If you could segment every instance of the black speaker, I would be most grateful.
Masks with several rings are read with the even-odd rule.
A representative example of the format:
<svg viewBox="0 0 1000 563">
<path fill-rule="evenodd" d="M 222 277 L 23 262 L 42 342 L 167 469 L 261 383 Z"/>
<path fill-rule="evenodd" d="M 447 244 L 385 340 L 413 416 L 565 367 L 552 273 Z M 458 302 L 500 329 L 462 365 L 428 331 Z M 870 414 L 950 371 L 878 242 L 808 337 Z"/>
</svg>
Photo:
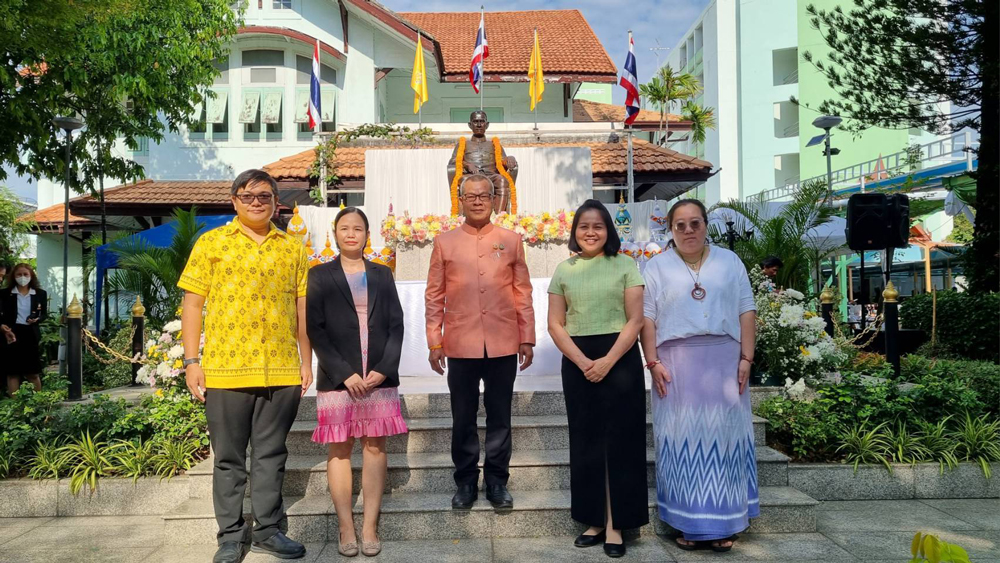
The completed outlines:
<svg viewBox="0 0 1000 563">
<path fill-rule="evenodd" d="M 860 251 L 867 250 L 878 250 L 887 248 L 890 223 L 886 194 L 881 193 L 868 193 L 851 195 L 848 202 L 846 237 L 849 249 Z"/>
<path fill-rule="evenodd" d="M 909 242 L 909 200 L 907 195 L 901 194 L 895 194 L 887 197 L 888 212 L 890 223 L 888 239 L 888 245 L 894 248 L 903 248 L 908 246 Z"/>
</svg>

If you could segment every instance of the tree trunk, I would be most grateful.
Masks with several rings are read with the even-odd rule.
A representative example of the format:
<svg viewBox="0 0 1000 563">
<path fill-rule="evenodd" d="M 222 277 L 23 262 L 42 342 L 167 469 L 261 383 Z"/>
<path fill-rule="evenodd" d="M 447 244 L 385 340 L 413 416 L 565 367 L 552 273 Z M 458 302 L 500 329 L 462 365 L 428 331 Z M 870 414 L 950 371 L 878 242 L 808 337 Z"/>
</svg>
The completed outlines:
<svg viewBox="0 0 1000 563">
<path fill-rule="evenodd" d="M 979 161 L 977 174 L 976 219 L 972 248 L 968 250 L 968 258 L 965 262 L 967 278 L 972 291 L 1000 291 L 1000 230 L 1000 189 L 998 175 L 998 136 L 1000 132 L 1000 79 L 997 62 L 991 58 L 996 54 L 984 51 L 981 67 L 983 81 L 981 107 L 980 145 L 977 157 Z M 1000 5 L 995 1 L 987 1 L 985 5 L 984 30 L 995 30 L 1000 23 L 998 13 Z"/>
</svg>

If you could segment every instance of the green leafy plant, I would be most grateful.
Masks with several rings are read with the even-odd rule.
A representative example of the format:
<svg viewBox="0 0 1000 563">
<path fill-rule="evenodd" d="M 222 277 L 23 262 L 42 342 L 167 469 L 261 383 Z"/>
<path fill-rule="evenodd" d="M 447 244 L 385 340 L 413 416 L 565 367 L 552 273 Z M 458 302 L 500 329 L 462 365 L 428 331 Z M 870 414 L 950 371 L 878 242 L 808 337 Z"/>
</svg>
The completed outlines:
<svg viewBox="0 0 1000 563">
<path fill-rule="evenodd" d="M 933 535 L 917 532 L 911 543 L 911 552 L 912 558 L 909 563 L 970 563 L 969 556 L 965 549 L 957 545 L 945 542 Z"/>
<path fill-rule="evenodd" d="M 100 362 L 94 375 L 102 389 L 108 389 L 128 385 L 131 381 L 131 364 L 127 362 L 113 358 L 103 352 L 99 352 L 102 359 L 111 363 Z M 131 347 L 133 331 L 131 324 L 119 328 L 107 344 L 110 348 L 128 357 L 132 356 Z M 88 350 L 87 355 L 92 355 Z"/>
<path fill-rule="evenodd" d="M 189 470 L 195 460 L 195 455 L 201 446 L 195 439 L 173 441 L 166 440 L 159 442 L 157 451 L 154 457 L 154 473 L 161 478 L 171 478 L 180 472 Z"/>
<path fill-rule="evenodd" d="M 92 436 L 89 430 L 84 434 L 61 448 L 70 467 L 70 492 L 74 495 L 78 494 L 84 485 L 88 485 L 92 493 L 96 491 L 99 478 L 107 476 L 113 467 L 111 460 L 111 453 L 107 443 L 100 440 L 102 434 Z"/>
<path fill-rule="evenodd" d="M 846 463 L 852 463 L 856 474 L 860 463 L 869 464 L 880 463 L 892 474 L 892 467 L 887 456 L 890 445 L 883 431 L 887 423 L 882 423 L 870 428 L 867 421 L 844 429 L 837 452 L 844 452 Z"/>
<path fill-rule="evenodd" d="M 113 468 L 114 473 L 132 479 L 133 483 L 137 482 L 139 478 L 151 474 L 156 466 L 156 443 L 139 439 L 132 441 L 118 441 L 111 445 Z"/>
<path fill-rule="evenodd" d="M 1000 293 L 978 293 L 947 291 L 937 292 L 936 339 L 946 349 L 967 359 L 1000 362 L 1000 349 L 997 345 L 997 336 L 1000 332 Z M 927 293 L 909 297 L 900 311 L 901 325 L 905 328 L 923 330 L 929 337 L 932 332 L 933 318 L 932 303 L 934 295 Z"/>
<path fill-rule="evenodd" d="M 953 436 L 956 443 L 955 454 L 958 459 L 965 461 L 974 461 L 979 464 L 986 478 L 991 478 L 990 462 L 1000 462 L 1000 420 L 989 420 L 985 417 L 974 418 L 966 412 L 963 420 L 961 420 Z"/>
<path fill-rule="evenodd" d="M 835 457 L 830 444 L 835 444 L 839 436 L 841 424 L 840 418 L 831 410 L 833 401 L 821 399 L 810 402 L 793 400 L 782 397 L 774 397 L 762 403 L 757 410 L 758 415 L 768 420 L 767 436 L 768 444 L 801 461 L 827 461 Z"/>
<path fill-rule="evenodd" d="M 888 456 L 892 462 L 913 464 L 931 459 L 931 452 L 924 444 L 919 435 L 910 432 L 905 421 L 899 421 L 895 427 L 886 426 L 885 431 L 885 438 L 888 445 Z"/>
<path fill-rule="evenodd" d="M 0 440 L 0 479 L 5 478 L 11 474 L 11 470 L 16 466 L 16 458 L 14 452 L 5 441 Z"/>
<path fill-rule="evenodd" d="M 28 463 L 28 476 L 33 479 L 57 479 L 61 476 L 66 474 L 69 464 L 69 460 L 60 443 L 56 441 L 43 441 L 36 444 L 34 454 Z"/>
<path fill-rule="evenodd" d="M 954 469 L 959 464 L 954 452 L 957 446 L 947 425 L 952 416 L 948 416 L 935 424 L 918 420 L 917 424 L 919 428 L 917 438 L 928 453 L 928 460 L 938 461 L 940 465 L 940 473 L 944 473 L 945 469 Z"/>
</svg>

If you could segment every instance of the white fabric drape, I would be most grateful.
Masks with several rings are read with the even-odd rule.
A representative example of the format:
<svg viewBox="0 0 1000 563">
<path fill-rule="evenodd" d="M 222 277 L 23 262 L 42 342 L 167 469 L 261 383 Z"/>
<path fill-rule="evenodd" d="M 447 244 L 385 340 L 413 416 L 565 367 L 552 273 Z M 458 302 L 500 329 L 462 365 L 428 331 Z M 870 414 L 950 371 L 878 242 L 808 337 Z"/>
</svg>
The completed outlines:
<svg viewBox="0 0 1000 563">
<path fill-rule="evenodd" d="M 374 247 L 384 246 L 384 240 L 379 231 L 391 203 L 397 217 L 408 211 L 412 217 L 426 214 L 447 215 L 450 211 L 450 189 L 447 179 L 447 164 L 452 152 L 451 148 L 414 150 L 404 149 L 366 150 L 365 202 L 372 224 L 372 243 Z M 573 210 L 586 199 L 592 197 L 592 168 L 589 148 L 557 147 L 513 147 L 505 150 L 519 162 L 519 174 L 517 182 L 518 212 L 523 213 L 553 212 L 559 209 Z"/>
<path fill-rule="evenodd" d="M 340 209 L 336 207 L 327 208 L 315 206 L 299 206 L 299 215 L 307 225 L 309 239 L 314 252 L 321 252 L 324 248 L 328 236 L 332 247 L 336 251 L 336 244 L 333 229 L 333 222 Z M 373 232 L 380 229 L 380 225 L 376 225 L 369 216 L 370 227 Z M 382 245 L 375 245 L 373 240 L 373 246 L 380 249 Z M 368 214 L 363 206 L 358 208 Z"/>
</svg>

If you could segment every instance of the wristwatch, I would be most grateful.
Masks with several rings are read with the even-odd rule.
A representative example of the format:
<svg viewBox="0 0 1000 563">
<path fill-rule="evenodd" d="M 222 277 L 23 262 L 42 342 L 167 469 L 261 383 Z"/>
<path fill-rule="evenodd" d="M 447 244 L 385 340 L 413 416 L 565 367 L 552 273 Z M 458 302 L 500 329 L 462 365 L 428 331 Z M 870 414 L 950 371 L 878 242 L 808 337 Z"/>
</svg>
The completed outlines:
<svg viewBox="0 0 1000 563">
<path fill-rule="evenodd" d="M 184 359 L 183 362 L 183 367 L 187 367 L 190 365 L 195 364 L 199 364 L 200 362 L 200 358 L 196 357 L 194 358 Z"/>
</svg>

